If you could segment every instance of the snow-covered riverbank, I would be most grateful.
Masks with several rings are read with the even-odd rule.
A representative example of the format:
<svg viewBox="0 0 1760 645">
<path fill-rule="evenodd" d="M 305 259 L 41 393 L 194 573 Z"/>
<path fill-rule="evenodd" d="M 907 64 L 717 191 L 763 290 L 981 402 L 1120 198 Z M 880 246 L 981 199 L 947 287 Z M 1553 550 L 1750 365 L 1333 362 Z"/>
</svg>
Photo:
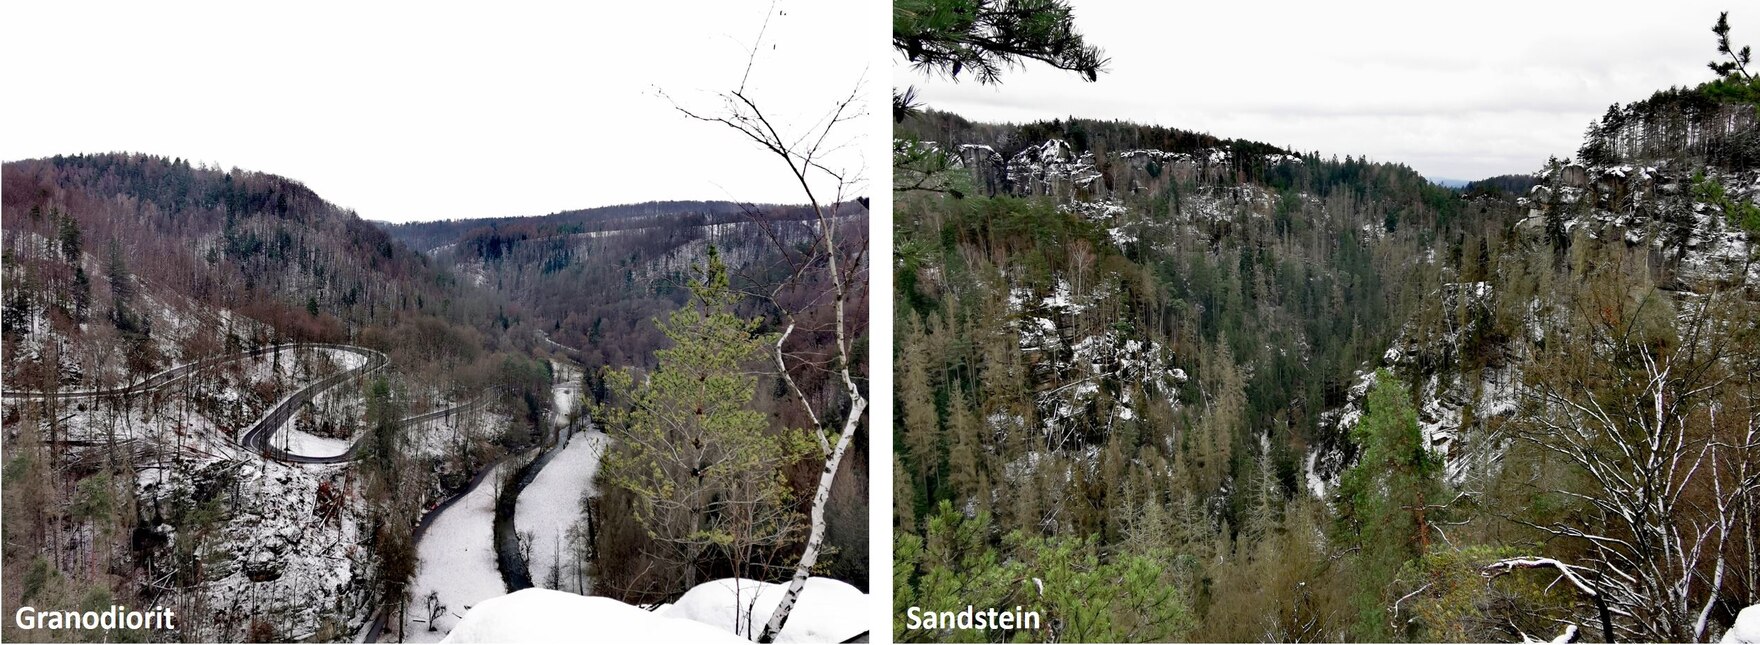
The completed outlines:
<svg viewBox="0 0 1760 645">
<path fill-rule="evenodd" d="M 533 536 L 529 565 L 533 580 L 537 586 L 584 594 L 590 593 L 591 584 L 583 575 L 577 575 L 582 564 L 572 560 L 569 530 L 582 519 L 581 499 L 590 492 L 608 439 L 602 431 L 590 430 L 573 435 L 569 442 L 540 472 L 519 498 L 515 516 L 516 529 L 522 533 L 530 532 Z"/>
<path fill-rule="evenodd" d="M 411 587 L 410 606 L 404 628 L 406 642 L 429 643 L 440 641 L 465 613 L 467 609 L 488 598 L 504 595 L 507 591 L 497 566 L 492 530 L 494 514 L 496 482 L 503 470 L 514 465 L 509 461 L 503 461 L 436 517 L 423 534 L 417 548 L 420 564 Z M 435 622 L 436 631 L 428 631 L 426 606 L 429 593 L 436 593 L 446 610 Z M 380 641 L 395 641 L 397 636 L 389 625 Z"/>
</svg>

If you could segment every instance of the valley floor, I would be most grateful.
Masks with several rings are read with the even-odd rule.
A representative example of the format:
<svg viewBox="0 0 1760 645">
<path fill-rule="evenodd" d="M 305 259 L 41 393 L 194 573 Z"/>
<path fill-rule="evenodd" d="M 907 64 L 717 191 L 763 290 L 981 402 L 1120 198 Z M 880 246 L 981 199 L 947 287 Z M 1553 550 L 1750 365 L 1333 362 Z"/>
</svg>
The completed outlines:
<svg viewBox="0 0 1760 645">
<path fill-rule="evenodd" d="M 602 432 L 592 430 L 575 434 L 568 443 L 544 468 L 522 493 L 518 503 L 515 522 L 520 532 L 529 532 L 533 535 L 530 563 L 533 578 L 538 586 L 588 595 L 591 589 L 590 579 L 570 574 L 576 568 L 568 564 L 571 546 L 569 532 L 581 517 L 581 499 L 594 489 L 593 482 L 609 438 Z"/>
<path fill-rule="evenodd" d="M 411 603 L 404 626 L 406 642 L 437 642 L 445 637 L 472 606 L 509 592 L 499 567 L 494 536 L 496 501 L 501 481 L 522 461 L 517 458 L 504 459 L 436 514 L 421 536 L 417 548 L 420 565 L 412 586 Z M 566 443 L 545 461 L 529 485 L 520 492 L 513 520 L 519 532 L 531 534 L 529 566 L 537 586 L 584 594 L 589 593 L 591 583 L 570 560 L 569 530 L 582 518 L 581 499 L 591 488 L 609 437 L 593 429 L 568 435 L 568 415 L 580 395 L 574 372 L 557 363 L 553 423 Z M 429 624 L 428 596 L 432 593 L 445 610 Z M 389 627 L 379 637 L 380 642 L 396 641 L 396 632 Z"/>
<path fill-rule="evenodd" d="M 503 470 L 514 466 L 510 461 L 503 461 L 482 477 L 437 515 L 423 533 L 417 546 L 420 565 L 411 587 L 411 601 L 402 636 L 405 642 L 426 643 L 439 642 L 466 611 L 481 601 L 507 593 L 497 565 L 492 533 L 497 481 Z M 434 623 L 435 631 L 429 631 L 426 604 L 430 592 L 447 608 Z M 379 642 L 396 642 L 397 634 L 389 625 L 379 638 Z"/>
</svg>

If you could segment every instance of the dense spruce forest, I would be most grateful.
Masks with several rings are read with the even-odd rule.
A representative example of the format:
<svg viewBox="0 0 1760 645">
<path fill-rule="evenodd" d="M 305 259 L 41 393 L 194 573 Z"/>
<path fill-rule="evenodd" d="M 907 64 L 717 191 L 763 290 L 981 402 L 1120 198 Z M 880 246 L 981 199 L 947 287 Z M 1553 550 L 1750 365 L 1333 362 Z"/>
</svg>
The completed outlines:
<svg viewBox="0 0 1760 645">
<path fill-rule="evenodd" d="M 1760 360 L 1755 239 L 1760 237 L 1760 83 L 1729 69 L 1726 78 L 1619 106 L 1592 125 L 1576 160 L 1556 158 L 1535 172 L 1443 189 L 1401 164 L 1296 150 L 1149 125 L 1073 118 L 1023 124 L 984 124 L 899 102 L 895 144 L 895 613 L 900 641 L 1516 641 L 1565 635 L 1585 640 L 1702 641 L 1717 638 L 1741 609 L 1760 601 L 1760 409 L 1755 409 L 1755 360 Z M 1041 631 L 906 629 L 905 608 L 954 609 L 1035 606 L 1047 615 Z"/>
</svg>

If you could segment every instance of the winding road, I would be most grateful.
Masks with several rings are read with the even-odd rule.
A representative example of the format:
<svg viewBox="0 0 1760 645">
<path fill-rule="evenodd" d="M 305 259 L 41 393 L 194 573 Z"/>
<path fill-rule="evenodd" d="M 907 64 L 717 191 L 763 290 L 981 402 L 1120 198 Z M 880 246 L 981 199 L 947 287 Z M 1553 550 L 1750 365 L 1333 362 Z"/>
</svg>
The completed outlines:
<svg viewBox="0 0 1760 645">
<path fill-rule="evenodd" d="M 240 444 L 268 458 L 287 463 L 312 464 L 335 464 L 354 460 L 365 438 L 364 431 L 342 454 L 322 456 L 296 454 L 273 445 L 270 440 L 283 425 L 302 407 L 327 390 L 355 378 L 382 368 L 389 364 L 389 360 L 383 353 L 362 347 L 347 345 L 314 345 L 307 346 L 351 352 L 367 359 L 361 365 L 327 376 L 304 387 L 280 401 L 240 435 Z M 404 418 L 398 423 L 406 427 L 450 415 L 476 406 L 480 399 Z"/>
<path fill-rule="evenodd" d="M 345 347 L 340 346 L 305 344 L 294 343 L 268 346 L 249 351 L 215 356 L 168 368 L 127 386 L 106 389 L 61 391 L 53 394 L 54 398 L 66 400 L 85 399 L 148 393 L 164 388 L 196 372 L 221 365 L 281 350 L 291 350 L 303 347 Z M 0 391 L 0 398 L 13 399 L 26 399 L 47 398 L 51 394 L 39 391 Z"/>
<path fill-rule="evenodd" d="M 390 363 L 383 353 L 361 347 L 345 345 L 324 345 L 319 347 L 353 353 L 366 359 L 362 364 L 322 378 L 294 392 L 272 407 L 240 435 L 239 440 L 244 446 L 269 458 L 284 462 L 320 464 L 347 462 L 353 459 L 361 443 L 359 438 L 343 454 L 331 456 L 311 456 L 294 454 L 271 445 L 268 440 L 303 406 L 328 389 L 354 378 L 381 368 Z"/>
<path fill-rule="evenodd" d="M 365 437 L 364 431 L 342 454 L 322 456 L 296 454 L 272 445 L 271 439 L 299 409 L 326 391 L 389 365 L 389 358 L 381 352 L 363 347 L 338 344 L 297 343 L 264 347 L 251 351 L 215 356 L 168 368 L 129 385 L 116 388 L 54 392 L 14 391 L 0 392 L 4 399 L 44 399 L 71 400 L 134 395 L 160 391 L 203 370 L 281 350 L 326 349 L 352 353 L 365 359 L 361 364 L 324 377 L 302 387 L 275 404 L 239 435 L 239 443 L 266 458 L 292 464 L 334 464 L 355 460 Z M 447 508 L 496 470 L 498 462 L 478 472 L 460 494 L 451 496 L 424 512 L 414 532 L 414 539 L 419 542 L 429 525 Z M 405 427 L 445 418 L 481 406 L 486 400 L 483 396 L 467 402 L 402 418 L 399 423 Z M 376 641 L 385 626 L 386 614 L 382 610 L 373 612 L 362 632 L 369 642 Z"/>
<path fill-rule="evenodd" d="M 52 394 L 38 391 L 0 391 L 0 397 L 8 399 L 40 399 L 52 396 L 59 400 L 72 400 L 135 395 L 155 392 L 169 387 L 200 371 L 281 350 L 322 349 L 347 352 L 365 358 L 362 364 L 324 377 L 301 388 L 274 405 L 240 435 L 239 443 L 267 458 L 287 463 L 314 464 L 342 463 L 355 459 L 362 442 L 359 438 L 342 454 L 322 456 L 296 454 L 272 445 L 270 439 L 302 407 L 327 390 L 355 378 L 385 367 L 390 361 L 382 352 L 354 345 L 315 343 L 295 343 L 262 347 L 251 351 L 220 355 L 168 368 L 129 385 L 116 388 L 56 392 Z M 480 399 L 401 419 L 400 425 L 409 426 L 452 415 L 479 405 Z"/>
</svg>

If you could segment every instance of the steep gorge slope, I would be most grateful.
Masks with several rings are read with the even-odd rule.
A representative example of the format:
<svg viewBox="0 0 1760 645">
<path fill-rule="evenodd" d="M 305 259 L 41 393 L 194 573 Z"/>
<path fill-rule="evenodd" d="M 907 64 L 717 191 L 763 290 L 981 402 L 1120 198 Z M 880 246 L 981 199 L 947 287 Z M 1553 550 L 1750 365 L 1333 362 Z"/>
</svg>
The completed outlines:
<svg viewBox="0 0 1760 645">
<path fill-rule="evenodd" d="M 208 168 L 148 155 L 107 154 L 7 162 L 4 168 L 4 351 L 6 458 L 6 603 L 70 604 L 100 597 L 134 607 L 162 603 L 191 618 L 173 638 L 196 640 L 340 638 L 353 634 L 380 603 L 399 533 L 408 534 L 425 503 L 443 496 L 499 452 L 518 446 L 519 380 L 495 371 L 520 362 L 473 323 L 473 307 L 493 308 L 493 294 L 475 291 L 350 213 L 329 204 L 295 181 L 262 173 Z M 281 449 L 323 442 L 361 446 L 362 462 L 301 466 L 257 455 L 244 433 L 273 409 L 288 409 L 288 424 L 263 438 Z M 479 397 L 484 402 L 436 424 L 400 423 L 404 414 L 444 409 Z M 389 355 L 392 368 L 342 380 L 369 355 Z M 330 383 L 308 406 L 284 407 L 299 391 Z"/>
<path fill-rule="evenodd" d="M 1144 426 L 1148 414 L 1177 427 L 1196 422 L 1184 405 L 1200 401 L 1215 385 L 1204 376 L 1226 377 L 1229 387 L 1255 393 L 1248 423 L 1286 447 L 1321 440 L 1310 421 L 1343 398 L 1352 369 L 1392 338 L 1397 312 L 1409 310 L 1418 275 L 1392 267 L 1420 255 L 1441 231 L 1456 228 L 1472 207 L 1403 167 L 1290 153 L 1273 147 L 1143 126 L 1074 121 L 1026 126 L 985 143 L 958 144 L 948 185 L 908 194 L 900 222 L 901 296 L 910 306 L 900 328 L 938 324 L 954 333 L 971 331 L 973 351 L 991 352 L 984 361 L 962 362 L 966 384 L 976 386 L 991 424 L 1021 425 L 1053 450 L 1106 443 L 1120 426 Z M 1132 431 L 1128 452 L 1155 443 L 1170 457 L 1191 434 Z M 1010 396 L 1001 381 L 1019 382 L 1033 401 L 1001 406 Z M 963 316 L 1010 321 L 1003 329 L 959 326 Z M 1294 489 L 1294 467 L 1287 453 L 1278 460 L 1282 487 Z M 1069 142 L 1080 137 L 1120 152 L 1080 151 Z M 931 117 L 982 133 L 993 129 L 936 113 Z M 1293 401 L 1273 407 L 1263 394 L 1293 392 Z M 1168 142 L 1175 150 L 1126 147 L 1142 141 Z M 1062 138 L 1027 142 L 1051 126 Z M 931 147 L 937 144 L 901 140 L 900 148 Z M 1242 429 L 1237 438 L 1244 446 L 1259 442 Z M 996 197 L 947 198 L 995 191 Z M 1021 433 L 995 426 L 999 437 Z"/>
<path fill-rule="evenodd" d="M 1076 119 L 1014 126 L 978 124 L 935 111 L 905 122 L 896 141 L 898 352 L 895 421 L 901 598 L 927 605 L 946 574 L 993 566 L 1000 580 L 970 574 L 965 597 L 1007 591 L 1006 579 L 1069 549 L 1121 567 L 1154 566 L 1161 572 L 1113 593 L 1162 617 L 1159 629 L 1102 611 L 1082 628 L 1200 640 L 1386 638 L 1497 640 L 1553 631 L 1560 620 L 1623 638 L 1675 640 L 1711 637 L 1756 595 L 1753 544 L 1760 451 L 1750 418 L 1755 240 L 1760 231 L 1760 134 L 1753 105 L 1708 99 L 1704 90 L 1672 90 L 1610 112 L 1593 126 L 1576 162 L 1555 160 L 1531 177 L 1503 177 L 1445 190 L 1401 166 L 1334 158 L 1157 127 Z M 1530 563 L 1557 563 L 1599 587 L 1615 618 L 1600 624 L 1592 597 L 1550 587 Z M 1437 580 L 1492 580 L 1456 594 Z"/>
</svg>

